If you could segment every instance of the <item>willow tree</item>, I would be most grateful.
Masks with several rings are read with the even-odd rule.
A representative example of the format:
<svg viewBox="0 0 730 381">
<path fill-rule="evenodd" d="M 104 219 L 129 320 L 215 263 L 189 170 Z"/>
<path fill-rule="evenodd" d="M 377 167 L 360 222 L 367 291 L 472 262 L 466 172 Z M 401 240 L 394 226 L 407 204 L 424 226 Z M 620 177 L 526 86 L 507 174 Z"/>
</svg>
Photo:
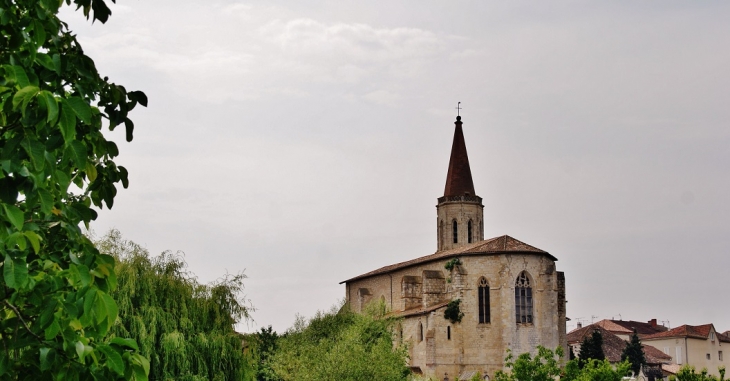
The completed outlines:
<svg viewBox="0 0 730 381">
<path fill-rule="evenodd" d="M 112 230 L 95 243 L 99 250 L 110 253 L 117 259 L 116 270 L 118 286 L 112 295 L 119 305 L 119 318 L 110 331 L 115 335 L 134 338 L 139 344 L 141 353 L 150 359 L 150 380 L 252 380 L 254 373 L 250 360 L 244 355 L 242 336 L 234 330 L 234 325 L 240 321 L 249 319 L 249 305 L 243 296 L 245 274 L 228 275 L 211 284 L 200 284 L 189 270 L 181 253 L 164 252 L 158 256 L 150 256 L 147 250 L 131 241 L 123 239 L 118 230 Z"/>
<path fill-rule="evenodd" d="M 132 139 L 133 123 L 127 115 L 138 103 L 146 107 L 147 97 L 139 91 L 128 91 L 99 74 L 92 59 L 86 56 L 75 36 L 58 16 L 59 9 L 64 3 L 81 9 L 86 17 L 105 23 L 111 13 L 104 0 L 0 0 L 0 262 L 0 379 L 56 380 L 133 378 L 146 379 L 149 363 L 138 352 L 136 342 L 120 337 L 108 340 L 107 334 L 117 318 L 118 308 L 111 295 L 116 285 L 113 257 L 100 253 L 81 232 L 79 225 L 91 223 L 98 213 L 92 208 L 112 207 L 118 184 L 128 187 L 127 171 L 113 161 L 120 151 L 115 143 L 106 139 L 101 130 L 124 124 L 128 142 Z"/>
</svg>

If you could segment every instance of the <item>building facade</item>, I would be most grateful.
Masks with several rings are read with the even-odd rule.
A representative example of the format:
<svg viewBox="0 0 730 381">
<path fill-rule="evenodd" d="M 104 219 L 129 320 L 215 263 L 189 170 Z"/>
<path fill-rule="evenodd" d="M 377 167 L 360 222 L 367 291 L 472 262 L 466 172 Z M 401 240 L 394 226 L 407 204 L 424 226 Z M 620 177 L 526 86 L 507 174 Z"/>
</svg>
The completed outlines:
<svg viewBox="0 0 730 381">
<path fill-rule="evenodd" d="M 553 349 L 561 345 L 567 353 L 565 303 L 565 278 L 563 273 L 556 270 L 556 258 L 549 253 L 506 235 L 484 240 L 483 206 L 481 197 L 475 194 L 466 148 L 461 118 L 457 117 L 444 195 L 437 200 L 437 249 L 435 253 L 380 268 L 345 281 L 347 302 L 354 311 L 362 312 L 366 305 L 374 301 L 383 301 L 394 314 L 403 318 L 396 335 L 409 346 L 410 365 L 414 371 L 442 379 L 446 377 L 452 380 L 456 377 L 477 372 L 492 378 L 497 370 L 503 370 L 506 352 L 509 348 L 515 355 L 527 352 L 535 354 L 538 345 Z M 448 309 L 453 310 L 456 304 L 462 316 L 460 321 L 447 319 L 443 313 Z"/>
</svg>

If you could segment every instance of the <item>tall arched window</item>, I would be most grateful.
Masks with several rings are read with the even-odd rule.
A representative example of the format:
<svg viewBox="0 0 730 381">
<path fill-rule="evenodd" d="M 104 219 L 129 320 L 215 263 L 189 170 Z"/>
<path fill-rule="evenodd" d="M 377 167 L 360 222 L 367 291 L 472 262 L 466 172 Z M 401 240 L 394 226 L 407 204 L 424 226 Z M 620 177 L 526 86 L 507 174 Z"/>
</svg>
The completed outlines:
<svg viewBox="0 0 730 381">
<path fill-rule="evenodd" d="M 468 243 L 472 243 L 473 241 L 473 233 L 472 224 L 472 220 L 470 220 L 468 221 L 467 234 L 467 239 Z"/>
<path fill-rule="evenodd" d="M 479 239 L 482 240 L 484 239 L 484 232 L 483 221 L 480 220 L 479 223 L 479 235 L 480 235 Z"/>
<path fill-rule="evenodd" d="M 457 221 L 455 220 L 453 220 L 453 228 L 452 226 L 453 234 L 453 243 L 458 243 L 458 230 Z"/>
<path fill-rule="evenodd" d="M 423 333 L 423 326 L 421 322 L 419 322 L 419 342 L 422 341 L 423 341 L 424 334 Z"/>
<path fill-rule="evenodd" d="M 526 272 L 523 270 L 517 278 L 515 285 L 515 300 L 516 322 L 519 323 L 533 323 L 533 303 L 532 290 L 530 280 Z"/>
<path fill-rule="evenodd" d="M 489 287 L 488 283 L 485 277 L 481 277 L 479 281 L 478 290 L 478 297 L 479 319 L 479 323 L 482 324 L 490 323 L 490 308 Z"/>
</svg>

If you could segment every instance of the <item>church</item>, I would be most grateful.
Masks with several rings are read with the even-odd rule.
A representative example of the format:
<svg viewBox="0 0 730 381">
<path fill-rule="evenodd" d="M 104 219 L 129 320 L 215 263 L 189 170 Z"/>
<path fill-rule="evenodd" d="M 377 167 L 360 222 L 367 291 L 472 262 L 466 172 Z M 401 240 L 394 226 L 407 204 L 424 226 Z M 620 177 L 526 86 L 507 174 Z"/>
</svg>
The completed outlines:
<svg viewBox="0 0 730 381">
<path fill-rule="evenodd" d="M 393 314 L 402 318 L 396 335 L 408 346 L 410 366 L 414 372 L 441 379 L 464 379 L 478 372 L 487 380 L 494 377 L 495 372 L 503 369 L 507 348 L 515 355 L 527 352 L 535 354 L 537 345 L 553 349 L 561 345 L 567 354 L 565 282 L 564 273 L 556 270 L 557 257 L 507 235 L 484 239 L 483 199 L 476 195 L 466 149 L 461 117 L 457 117 L 444 194 L 437 201 L 437 249 L 435 253 L 380 268 L 341 282 L 346 285 L 346 301 L 355 312 L 362 312 L 370 301 L 383 301 Z"/>
</svg>

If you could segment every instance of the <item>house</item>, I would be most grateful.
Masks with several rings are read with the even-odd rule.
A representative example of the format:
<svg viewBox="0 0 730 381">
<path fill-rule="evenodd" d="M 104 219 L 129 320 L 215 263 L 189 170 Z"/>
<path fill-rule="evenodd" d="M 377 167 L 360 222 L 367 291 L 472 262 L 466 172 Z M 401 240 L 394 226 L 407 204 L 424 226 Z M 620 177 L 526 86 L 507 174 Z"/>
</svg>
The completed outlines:
<svg viewBox="0 0 730 381">
<path fill-rule="evenodd" d="M 610 362 L 615 364 L 622 361 L 621 356 L 630 338 L 625 339 L 604 328 L 599 322 L 572 331 L 567 334 L 567 342 L 576 357 L 580 354 L 580 347 L 585 338 L 591 336 L 595 330 L 600 332 L 602 336 L 603 342 L 602 348 L 606 358 Z M 658 368 L 665 364 L 670 364 L 672 360 L 671 356 L 666 354 L 654 346 L 642 344 L 642 347 L 648 368 Z M 615 327 L 609 325 L 611 328 L 616 329 Z"/>
<path fill-rule="evenodd" d="M 727 368 L 730 362 L 727 358 L 727 353 L 730 349 L 730 337 L 716 331 L 713 324 L 693 325 L 684 325 L 662 332 L 642 336 L 641 341 L 652 345 L 671 356 L 673 364 L 682 365 L 689 364 L 699 370 L 706 368 L 710 374 L 719 376 L 718 367 L 723 366 Z"/>
</svg>

